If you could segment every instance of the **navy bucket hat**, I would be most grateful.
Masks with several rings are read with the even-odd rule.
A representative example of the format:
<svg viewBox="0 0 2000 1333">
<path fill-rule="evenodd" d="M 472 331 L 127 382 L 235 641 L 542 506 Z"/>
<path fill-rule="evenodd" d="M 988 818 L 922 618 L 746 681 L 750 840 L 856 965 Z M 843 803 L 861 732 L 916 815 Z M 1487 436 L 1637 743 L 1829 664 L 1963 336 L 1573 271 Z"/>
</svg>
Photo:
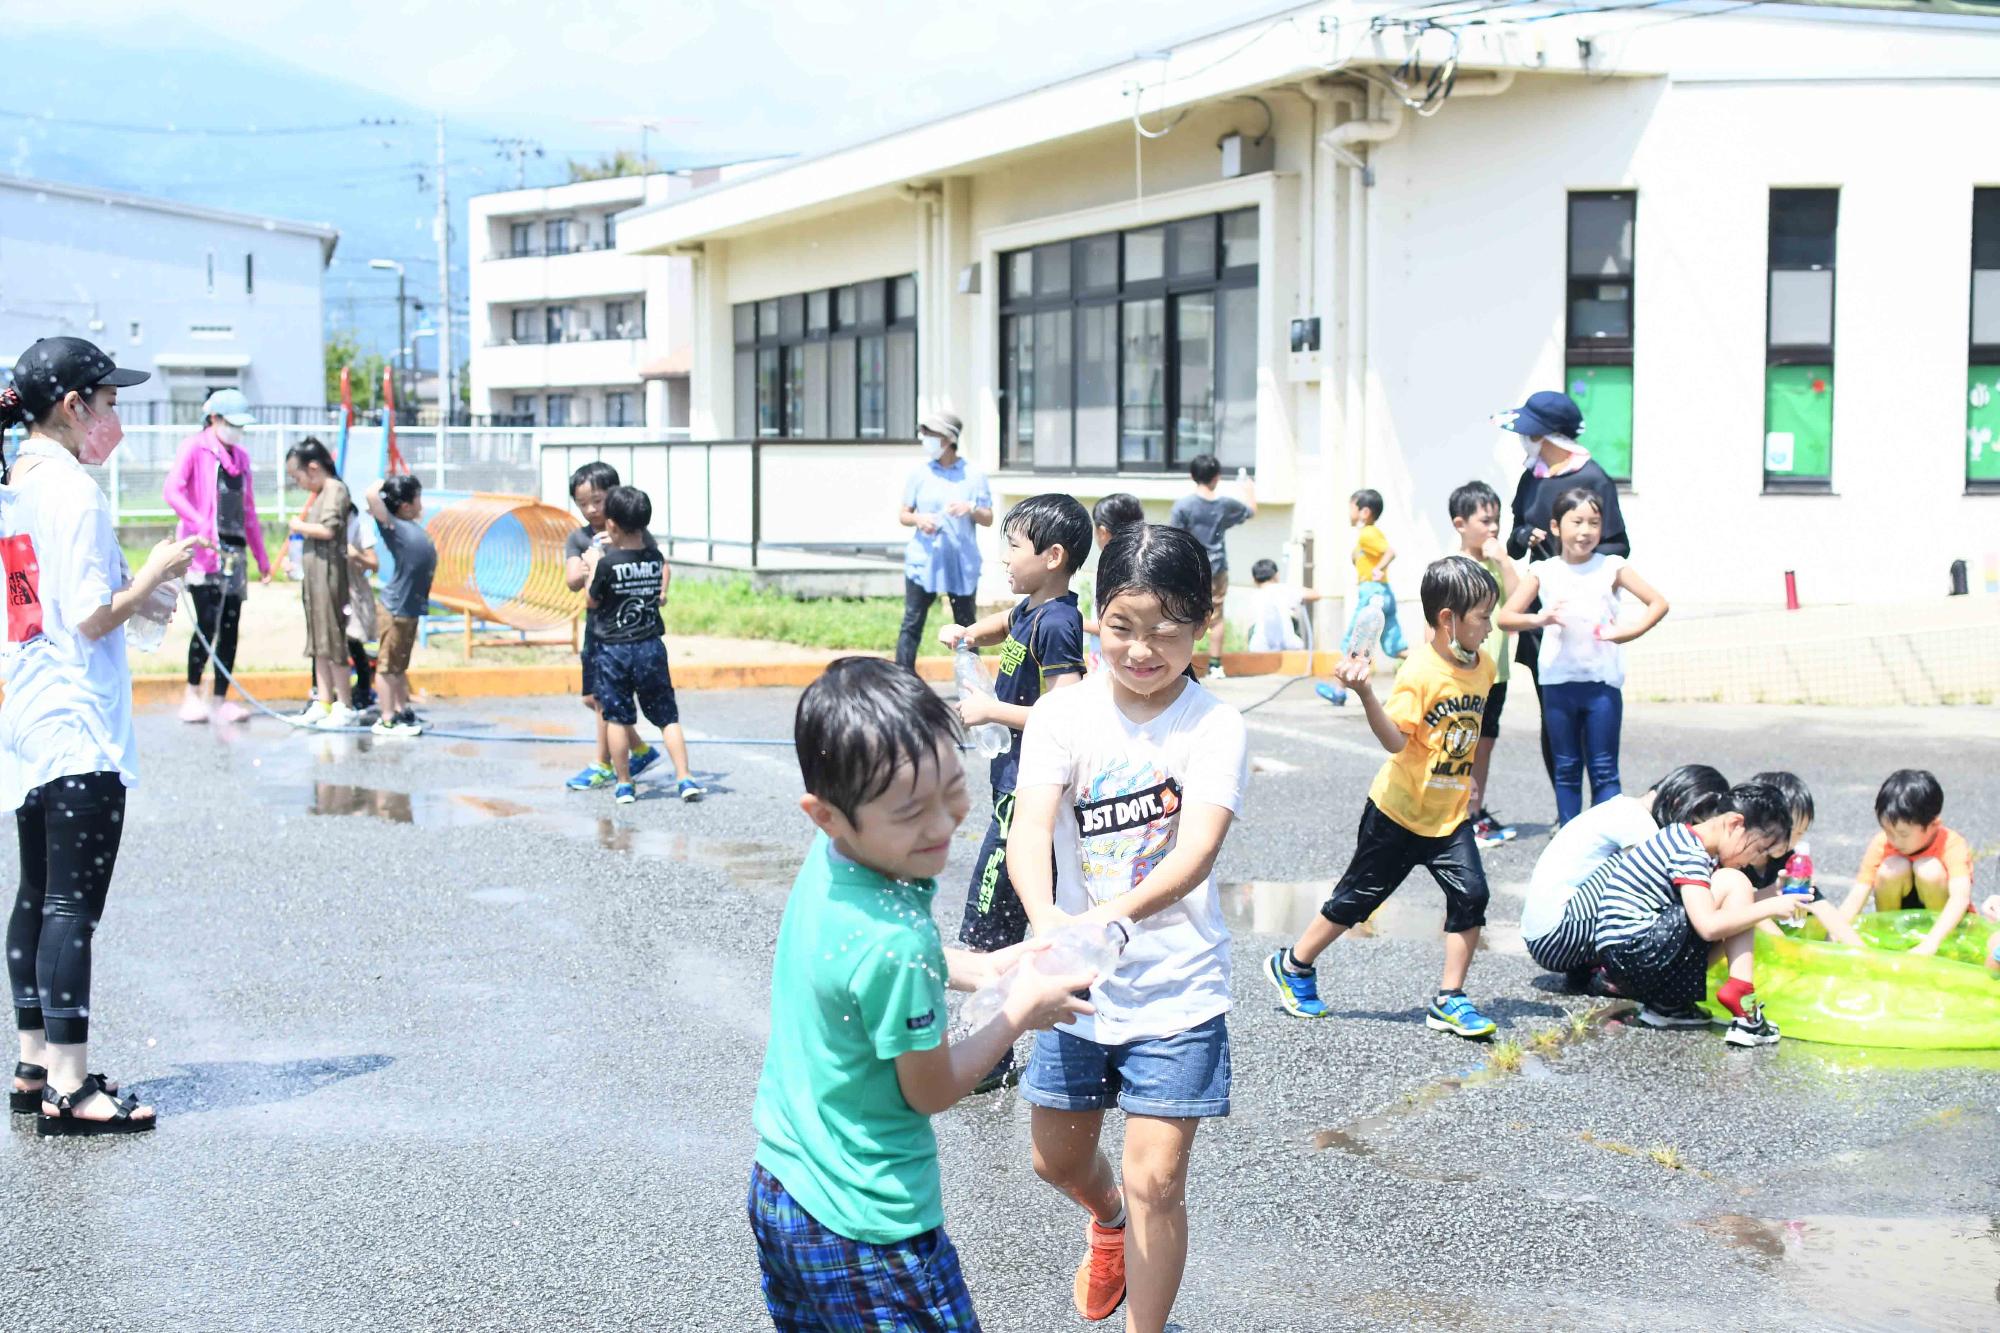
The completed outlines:
<svg viewBox="0 0 2000 1333">
<path fill-rule="evenodd" d="M 1503 428 L 1527 436 L 1543 436 L 1558 435 L 1574 439 L 1581 435 L 1584 428 L 1582 413 L 1574 401 L 1565 393 L 1558 391 L 1541 391 L 1531 395 L 1521 407 L 1500 414 L 1495 421 Z"/>
</svg>

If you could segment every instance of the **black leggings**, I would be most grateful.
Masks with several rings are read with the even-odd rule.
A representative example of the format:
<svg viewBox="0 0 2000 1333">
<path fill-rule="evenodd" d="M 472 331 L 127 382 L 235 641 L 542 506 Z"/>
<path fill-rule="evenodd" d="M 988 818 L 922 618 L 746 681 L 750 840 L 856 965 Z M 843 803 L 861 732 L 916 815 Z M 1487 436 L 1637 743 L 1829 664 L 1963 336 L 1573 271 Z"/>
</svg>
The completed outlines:
<svg viewBox="0 0 2000 1333">
<path fill-rule="evenodd" d="M 223 583 L 205 583 L 188 587 L 200 633 L 215 644 L 215 659 L 224 670 L 234 672 L 243 599 L 230 593 Z M 187 663 L 187 679 L 190 686 L 199 687 L 211 657 L 200 636 L 191 635 Z M 229 686 L 223 669 L 214 673 L 213 692 L 218 698 L 227 694 Z"/>
<path fill-rule="evenodd" d="M 347 640 L 349 660 L 353 670 L 352 697 L 357 700 L 355 707 L 361 707 L 361 701 L 371 700 L 373 696 L 372 687 L 374 681 L 376 661 L 368 652 L 366 644 L 350 636 Z"/>
<path fill-rule="evenodd" d="M 21 869 L 19 896 L 7 928 L 8 972 L 19 1030 L 46 1029 L 47 1040 L 56 1044 L 83 1044 L 88 1038 L 92 937 L 104 907 L 120 844 L 126 791 L 118 772 L 99 772 L 56 779 L 30 792 L 16 813 Z"/>
</svg>

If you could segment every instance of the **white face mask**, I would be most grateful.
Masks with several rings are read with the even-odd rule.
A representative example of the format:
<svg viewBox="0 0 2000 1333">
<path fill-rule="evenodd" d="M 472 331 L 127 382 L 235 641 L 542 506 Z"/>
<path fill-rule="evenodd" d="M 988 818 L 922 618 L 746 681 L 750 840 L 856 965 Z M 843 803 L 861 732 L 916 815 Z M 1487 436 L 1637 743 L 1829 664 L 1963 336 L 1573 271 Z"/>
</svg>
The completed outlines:
<svg viewBox="0 0 2000 1333">
<path fill-rule="evenodd" d="M 233 425 L 225 420 L 218 420 L 213 428 L 217 437 L 225 443 L 233 446 L 241 444 L 245 436 L 244 428 Z"/>
<path fill-rule="evenodd" d="M 935 461 L 940 458 L 944 448 L 944 442 L 940 437 L 929 434 L 922 434 L 918 439 L 928 461 Z"/>
</svg>

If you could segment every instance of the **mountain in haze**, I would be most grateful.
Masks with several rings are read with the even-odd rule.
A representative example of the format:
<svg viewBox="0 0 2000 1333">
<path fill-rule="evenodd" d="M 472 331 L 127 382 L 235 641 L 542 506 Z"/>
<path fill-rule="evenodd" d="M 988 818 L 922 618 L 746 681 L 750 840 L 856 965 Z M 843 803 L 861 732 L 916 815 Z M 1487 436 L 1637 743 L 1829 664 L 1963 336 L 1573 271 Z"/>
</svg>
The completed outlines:
<svg viewBox="0 0 2000 1333">
<path fill-rule="evenodd" d="M 27 32 L 8 40 L 9 68 L 34 74 L 0 83 L 0 174 L 103 187 L 222 209 L 334 225 L 342 236 L 325 278 L 327 330 L 355 329 L 364 349 L 389 353 L 397 337 L 396 276 L 367 267 L 374 257 L 404 262 L 409 294 L 427 313 L 409 315 L 412 329 L 432 320 L 438 287 L 435 238 L 436 132 L 433 114 L 415 104 L 292 65 L 193 29 L 148 33 L 143 43 L 102 33 Z M 618 135 L 553 117 L 538 131 L 547 155 L 512 158 L 497 134 L 467 120 L 447 124 L 456 355 L 465 357 L 466 201 L 473 193 L 566 180 L 566 156 L 592 156 L 620 145 Z M 718 156 L 682 159 L 653 154 L 667 167 L 695 165 Z M 415 342 L 425 366 L 435 365 L 434 340 Z M 286 133 L 287 129 L 338 126 L 330 132 Z M 157 127 L 145 133 L 115 126 Z"/>
</svg>

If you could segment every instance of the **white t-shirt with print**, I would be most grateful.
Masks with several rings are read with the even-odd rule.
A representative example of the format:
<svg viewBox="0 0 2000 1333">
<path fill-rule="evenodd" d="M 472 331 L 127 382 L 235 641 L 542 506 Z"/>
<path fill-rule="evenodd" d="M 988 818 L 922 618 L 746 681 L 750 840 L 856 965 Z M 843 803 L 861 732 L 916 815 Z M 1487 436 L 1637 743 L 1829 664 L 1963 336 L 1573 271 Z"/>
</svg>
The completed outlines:
<svg viewBox="0 0 2000 1333">
<path fill-rule="evenodd" d="M 1065 789 L 1055 827 L 1056 906 L 1073 916 L 1128 892 L 1143 880 L 1175 847 L 1180 811 L 1189 804 L 1208 804 L 1239 812 L 1248 774 L 1246 729 L 1240 714 L 1191 680 L 1182 681 L 1179 697 L 1151 722 L 1133 723 L 1116 705 L 1108 672 L 1098 672 L 1073 687 L 1048 693 L 1033 706 L 1025 733 L 1017 790 L 1053 785 Z M 1139 923 L 1113 974 L 1093 985 L 1090 998 L 1097 1012 L 1062 1028 L 1078 1037 L 1109 1045 L 1175 1035 L 1229 1009 L 1229 937 L 1212 877 L 1203 881 L 1175 904 Z"/>
<path fill-rule="evenodd" d="M 1525 940 L 1536 940 L 1559 926 L 1569 901 L 1579 887 L 1609 859 L 1659 832 L 1652 815 L 1640 799 L 1622 794 L 1610 798 L 1580 813 L 1554 835 L 1534 866 L 1519 928 Z"/>
<path fill-rule="evenodd" d="M 1625 676 L 1624 651 L 1620 645 L 1604 641 L 1599 633 L 1616 625 L 1620 592 L 1614 583 L 1625 562 L 1622 557 L 1594 553 L 1582 563 L 1571 565 L 1560 557 L 1535 563 L 1530 570 L 1538 579 L 1541 606 L 1558 611 L 1559 621 L 1545 629 L 1538 662 L 1538 679 L 1541 685 L 1592 682 L 1621 686 Z"/>
<path fill-rule="evenodd" d="M 1258 586 L 1253 597 L 1248 649 L 1254 652 L 1304 649 L 1305 644 L 1296 627 L 1295 615 L 1303 605 L 1303 590 L 1298 587 L 1274 582 Z"/>
</svg>

